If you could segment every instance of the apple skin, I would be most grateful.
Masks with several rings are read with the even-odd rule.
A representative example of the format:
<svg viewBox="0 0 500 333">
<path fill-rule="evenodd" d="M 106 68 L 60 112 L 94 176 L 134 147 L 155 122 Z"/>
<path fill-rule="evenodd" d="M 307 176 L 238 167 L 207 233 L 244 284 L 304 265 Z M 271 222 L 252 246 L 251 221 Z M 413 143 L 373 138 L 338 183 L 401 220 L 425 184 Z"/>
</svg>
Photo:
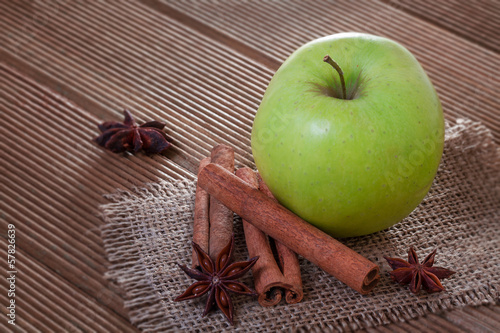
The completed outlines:
<svg viewBox="0 0 500 333">
<path fill-rule="evenodd" d="M 404 218 L 417 207 L 430 189 L 442 156 L 444 141 L 444 119 L 440 102 L 432 83 L 415 57 L 403 46 L 386 38 L 360 33 L 342 33 L 314 40 L 297 49 L 282 65 L 274 75 L 264 95 L 253 124 L 251 140 L 254 159 L 259 173 L 279 202 L 305 220 L 335 237 L 348 237 L 364 235 L 386 229 Z M 340 65 L 344 73 L 347 90 L 352 99 L 342 99 L 339 75 L 333 67 L 322 61 L 327 54 Z"/>
</svg>

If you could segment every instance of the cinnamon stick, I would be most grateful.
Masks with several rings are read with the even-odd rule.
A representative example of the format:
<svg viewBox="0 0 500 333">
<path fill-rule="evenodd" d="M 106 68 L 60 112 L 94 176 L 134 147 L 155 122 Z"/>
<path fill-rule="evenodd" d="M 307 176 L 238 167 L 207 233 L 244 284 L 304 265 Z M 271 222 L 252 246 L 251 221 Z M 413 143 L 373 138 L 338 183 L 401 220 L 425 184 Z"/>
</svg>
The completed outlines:
<svg viewBox="0 0 500 333">
<path fill-rule="evenodd" d="M 303 297 L 303 291 L 300 267 L 297 254 L 283 244 L 279 241 L 274 240 L 279 260 L 280 267 L 285 280 L 289 286 L 285 291 L 285 298 L 287 303 L 294 304 L 300 302 Z M 260 191 L 267 195 L 270 198 L 277 202 L 273 195 L 259 174 L 257 174 Z"/>
<path fill-rule="evenodd" d="M 198 177 L 198 184 L 211 195 L 248 222 L 321 268 L 328 273 L 362 294 L 366 294 L 373 289 L 380 279 L 378 266 L 317 228 L 306 222 L 273 200 L 257 189 L 250 186 L 232 173 L 215 164 L 211 163 L 201 170 Z"/>
<path fill-rule="evenodd" d="M 217 256 L 224 247 L 230 242 L 233 232 L 233 212 L 215 197 L 211 195 L 210 200 L 209 221 L 210 219 L 209 248 L 208 254 L 215 261 Z M 211 163 L 217 165 L 229 173 L 234 176 L 234 151 L 231 147 L 221 144 L 213 148 L 211 152 Z"/>
<path fill-rule="evenodd" d="M 193 241 L 200 246 L 202 250 L 208 253 L 209 249 L 209 210 L 210 196 L 206 191 L 197 185 L 196 189 L 194 213 L 193 234 Z M 198 173 L 207 165 L 211 162 L 211 157 L 206 157 L 200 161 Z M 192 251 L 192 268 L 195 268 L 199 266 L 197 255 L 194 249 Z"/>
<path fill-rule="evenodd" d="M 243 225 L 247 248 L 250 257 L 259 256 L 259 259 L 253 267 L 252 272 L 254 279 L 255 288 L 258 295 L 258 302 L 263 306 L 269 307 L 278 304 L 282 298 L 282 294 L 281 289 L 290 287 L 285 282 L 282 274 L 276 262 L 271 249 L 267 235 L 254 226 L 243 219 Z M 250 186 L 254 188 L 258 188 L 258 181 L 254 172 L 248 168 L 244 168 L 236 170 L 236 175 L 246 182 Z"/>
<path fill-rule="evenodd" d="M 299 303 L 303 296 L 299 265 L 296 254 L 283 246 L 277 247 L 280 267 L 276 261 L 271 248 L 270 241 L 267 235 L 254 226 L 243 220 L 243 225 L 248 252 L 250 257 L 259 256 L 259 259 L 252 269 L 255 287 L 258 294 L 258 300 L 261 305 L 266 307 L 278 304 L 282 298 L 282 291 L 286 292 L 286 298 L 289 303 Z M 254 171 L 249 168 L 244 168 L 236 170 L 236 175 L 253 188 L 258 188 L 260 179 L 258 179 Z M 273 199 L 271 192 L 265 187 L 264 192 Z"/>
</svg>

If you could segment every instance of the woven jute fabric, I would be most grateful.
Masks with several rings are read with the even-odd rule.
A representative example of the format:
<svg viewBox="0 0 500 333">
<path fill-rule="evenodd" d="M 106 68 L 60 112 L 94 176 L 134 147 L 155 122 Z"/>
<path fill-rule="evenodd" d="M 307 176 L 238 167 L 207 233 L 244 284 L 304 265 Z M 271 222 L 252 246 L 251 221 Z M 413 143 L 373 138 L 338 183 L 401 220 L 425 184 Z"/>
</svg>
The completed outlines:
<svg viewBox="0 0 500 333">
<path fill-rule="evenodd" d="M 295 305 L 282 304 L 269 308 L 260 307 L 255 297 L 235 296 L 235 327 L 228 324 L 220 311 L 214 311 L 202 318 L 205 298 L 179 302 L 173 302 L 193 281 L 180 270 L 176 263 L 190 264 L 195 182 L 180 180 L 172 183 L 148 184 L 131 192 L 117 192 L 109 196 L 112 202 L 101 207 L 105 224 L 102 229 L 102 236 L 110 265 L 107 277 L 120 285 L 124 292 L 131 322 L 145 332 L 188 331 L 192 332 L 225 331 L 273 332 L 278 331 L 346 331 L 406 320 L 432 312 L 437 312 L 462 306 L 494 303 L 499 300 L 500 281 L 500 149 L 494 144 L 491 133 L 482 124 L 466 120 L 459 120 L 446 128 L 444 156 L 432 188 L 422 203 L 404 220 L 387 230 L 366 236 L 341 240 L 345 244 L 379 265 L 381 269 L 381 281 L 371 294 L 362 296 L 306 260 L 300 257 L 304 293 L 304 301 Z M 433 294 L 422 292 L 418 295 L 411 294 L 407 287 L 394 283 L 389 276 L 390 268 L 382 256 L 407 258 L 407 250 L 411 245 L 415 248 L 421 260 L 437 247 L 436 265 L 455 270 L 456 274 L 442 281 L 447 291 Z M 235 260 L 245 260 L 247 255 L 241 220 L 235 215 L 236 250 Z M 243 282 L 254 285 L 250 274 L 243 278 Z"/>
</svg>

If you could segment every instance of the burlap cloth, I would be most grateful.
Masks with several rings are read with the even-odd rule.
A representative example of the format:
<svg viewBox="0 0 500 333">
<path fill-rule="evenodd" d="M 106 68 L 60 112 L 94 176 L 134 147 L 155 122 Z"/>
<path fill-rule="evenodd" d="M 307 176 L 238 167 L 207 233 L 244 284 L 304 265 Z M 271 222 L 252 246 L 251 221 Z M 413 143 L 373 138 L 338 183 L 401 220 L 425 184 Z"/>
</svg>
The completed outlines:
<svg viewBox="0 0 500 333">
<path fill-rule="evenodd" d="M 500 231 L 499 218 L 500 196 L 500 150 L 494 143 L 491 134 L 484 125 L 467 120 L 458 120 L 454 125 L 447 126 L 444 156 L 437 177 L 426 199 L 407 218 L 390 229 L 367 236 L 342 240 L 347 245 L 379 265 L 381 269 L 381 281 L 371 294 L 362 296 L 304 259 L 300 258 L 305 293 L 303 301 L 295 305 L 282 304 L 269 308 L 260 307 L 255 297 L 235 296 L 235 326 L 231 328 L 219 310 L 202 319 L 205 298 L 181 302 L 172 301 L 193 282 L 178 268 L 177 263 L 190 263 L 195 182 L 182 180 L 171 183 L 149 184 L 132 192 L 118 192 L 109 196 L 113 202 L 101 207 L 105 221 L 102 236 L 110 264 L 107 276 L 123 288 L 131 322 L 145 332 L 178 331 L 202 332 L 231 330 L 256 332 L 288 330 L 311 331 L 344 331 L 406 320 L 429 313 L 469 305 L 478 305 L 498 302 L 500 287 Z M 409 246 L 414 246 L 421 260 L 437 247 L 436 265 L 455 270 L 457 274 L 443 281 L 446 291 L 435 294 L 422 293 L 417 296 L 410 293 L 406 286 L 401 286 L 391 281 L 389 275 L 390 268 L 382 257 L 386 255 L 406 258 Z M 244 260 L 247 256 L 241 221 L 235 217 L 236 245 L 235 260 Z M 250 274 L 242 280 L 253 286 Z"/>
</svg>

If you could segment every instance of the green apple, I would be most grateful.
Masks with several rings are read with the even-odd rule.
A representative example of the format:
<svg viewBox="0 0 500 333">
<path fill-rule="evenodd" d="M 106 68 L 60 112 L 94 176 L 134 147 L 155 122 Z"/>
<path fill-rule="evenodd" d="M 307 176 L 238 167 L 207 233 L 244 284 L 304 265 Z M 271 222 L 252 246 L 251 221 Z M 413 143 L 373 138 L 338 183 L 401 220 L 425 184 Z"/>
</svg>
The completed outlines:
<svg viewBox="0 0 500 333">
<path fill-rule="evenodd" d="M 251 138 L 253 155 L 258 170 L 274 195 L 283 205 L 310 223 L 335 237 L 346 237 L 363 235 L 386 229 L 401 220 L 417 207 L 429 190 L 438 168 L 443 150 L 444 138 L 444 121 L 441 105 L 432 83 L 415 57 L 404 47 L 390 39 L 361 33 L 342 33 L 314 40 L 297 49 L 280 67 L 269 84 L 255 118 Z"/>
</svg>

